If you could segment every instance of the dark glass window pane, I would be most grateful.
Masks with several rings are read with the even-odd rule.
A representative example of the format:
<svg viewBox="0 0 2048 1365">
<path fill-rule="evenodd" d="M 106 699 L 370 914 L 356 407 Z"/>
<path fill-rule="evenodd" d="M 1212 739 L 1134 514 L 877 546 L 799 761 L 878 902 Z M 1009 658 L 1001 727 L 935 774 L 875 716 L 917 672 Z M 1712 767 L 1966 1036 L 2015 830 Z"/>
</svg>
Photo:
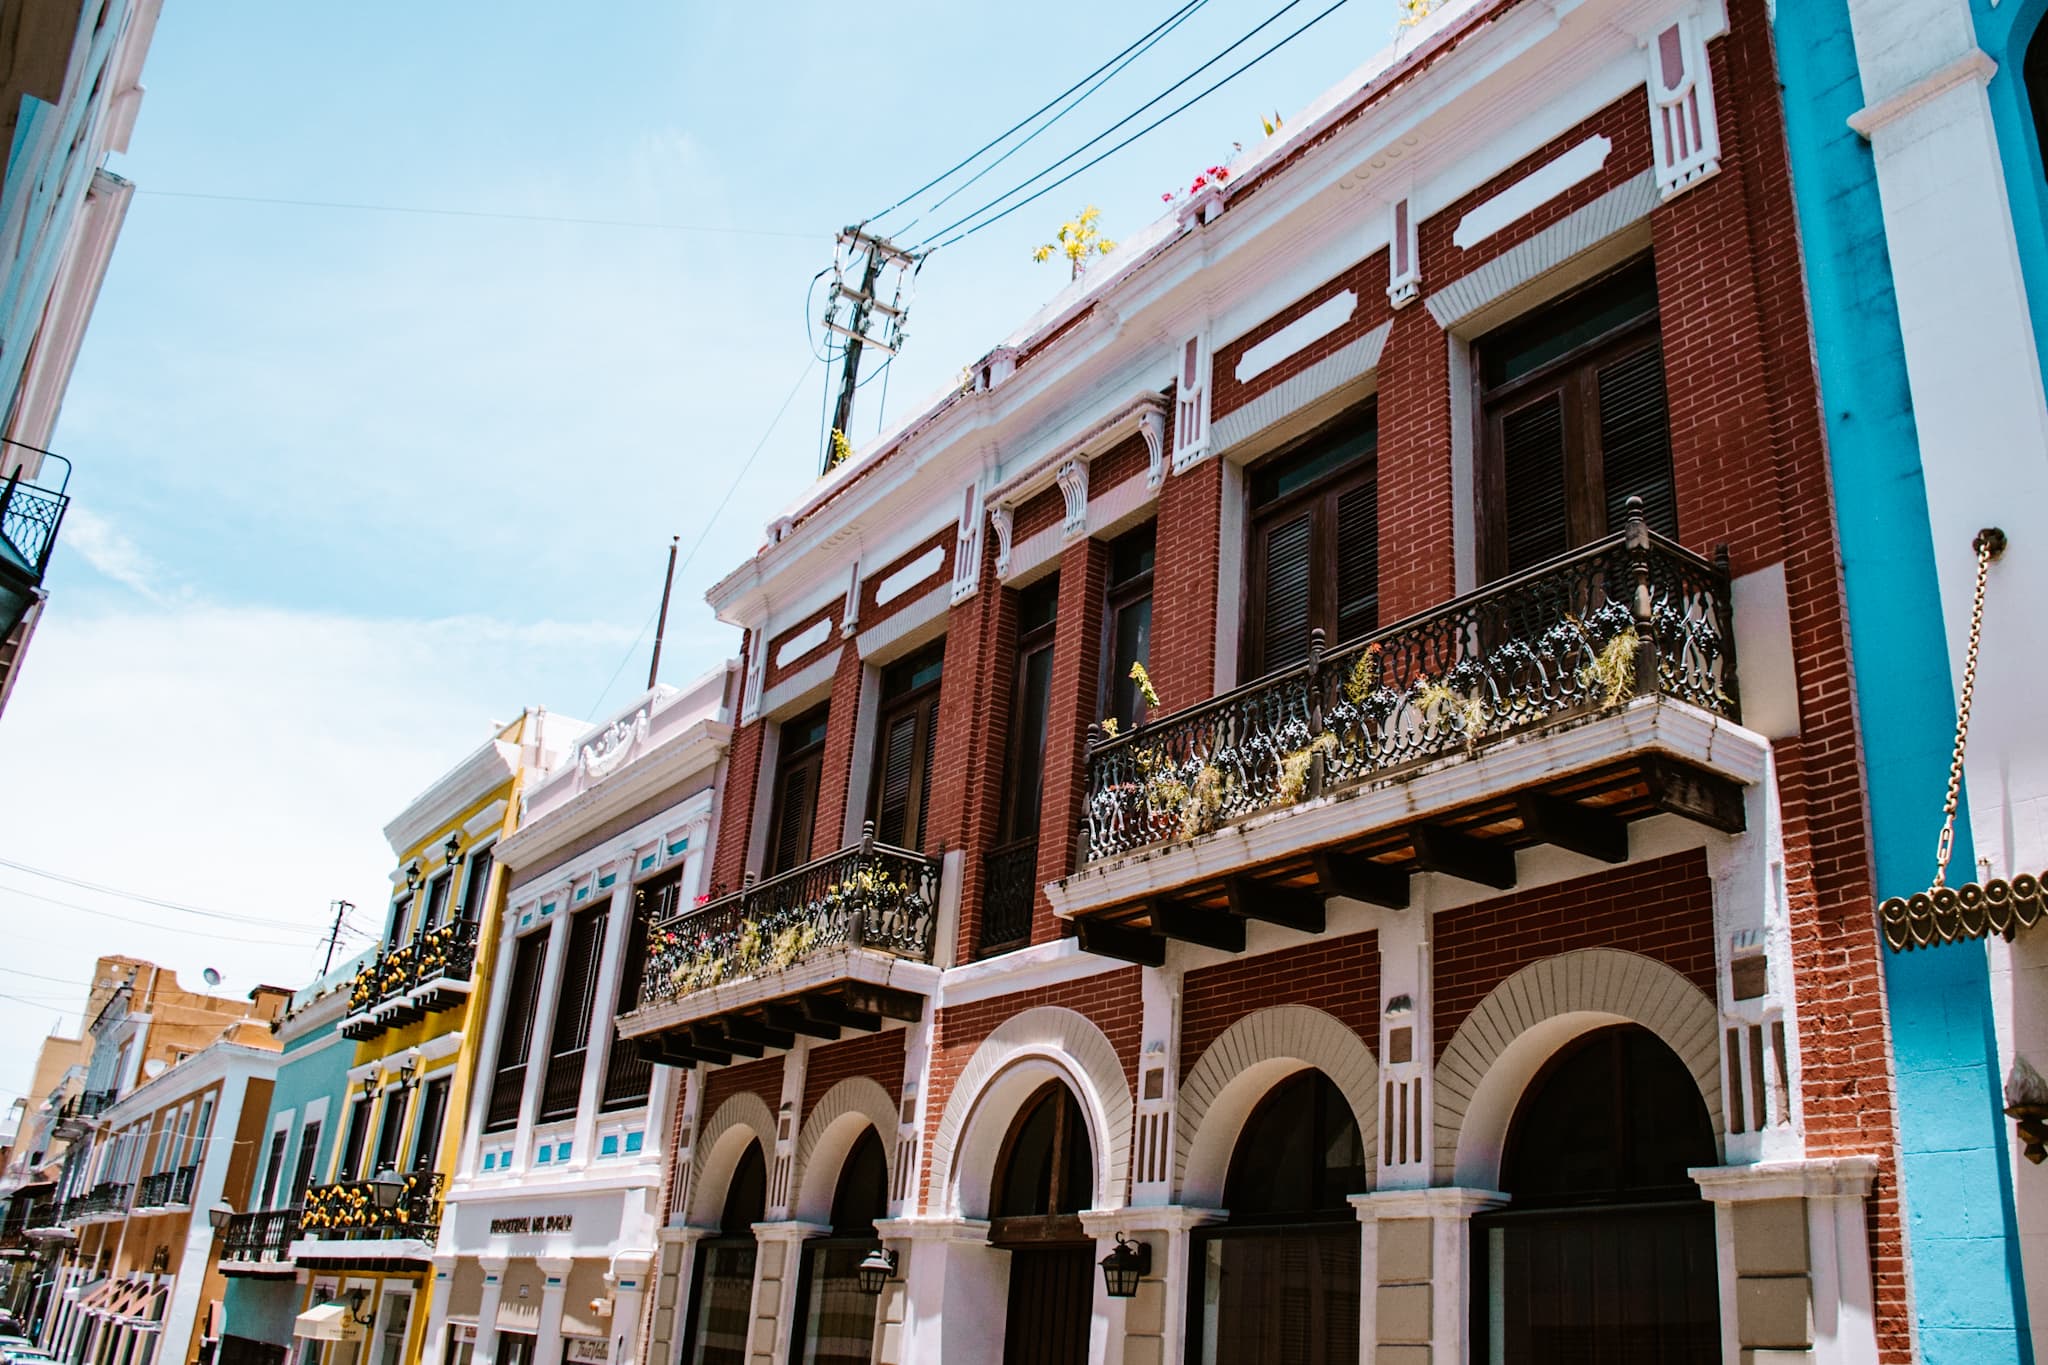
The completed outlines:
<svg viewBox="0 0 2048 1365">
<path fill-rule="evenodd" d="M 522 1101 L 526 1067 L 530 1058 L 544 955 L 549 934 L 544 930 L 518 937 L 506 1006 L 505 1021 L 486 1116 L 486 1131 L 498 1131 L 517 1123 Z"/>
<path fill-rule="evenodd" d="M 887 1177 L 886 1156 L 881 1142 L 873 1128 L 867 1128 L 854 1144 L 843 1163 L 831 1207 L 831 1223 L 835 1236 L 875 1236 L 873 1224 L 887 1213 Z"/>
<path fill-rule="evenodd" d="M 434 1171 L 437 1166 L 444 1127 L 450 1082 L 445 1078 L 438 1078 L 427 1083 L 421 1091 L 420 1114 L 417 1121 L 412 1170 L 419 1172 Z"/>
<path fill-rule="evenodd" d="M 1203 1243 L 1202 1335 L 1200 1361 L 1222 1365 L 1253 1361 L 1274 1365 L 1350 1365 L 1358 1360 L 1361 1233 L 1354 1219 L 1351 1225 L 1263 1230 L 1254 1234 L 1212 1235 Z"/>
<path fill-rule="evenodd" d="M 1254 510 L 1260 509 L 1377 451 L 1377 421 L 1359 424 L 1356 419 L 1348 419 L 1343 426 L 1332 430 L 1328 435 L 1311 438 L 1300 452 L 1271 461 L 1256 468 L 1251 481 L 1251 499 Z"/>
<path fill-rule="evenodd" d="M 575 913 L 571 922 L 559 994 L 551 1034 L 550 1053 L 542 1091 L 539 1119 L 546 1122 L 576 1114 L 587 1059 L 592 1010 L 604 945 L 608 905 L 593 905 Z"/>
<path fill-rule="evenodd" d="M 875 1317 L 880 1296 L 865 1294 L 858 1286 L 857 1267 L 870 1248 L 859 1244 L 832 1243 L 821 1245 L 815 1243 L 804 1248 L 806 1289 L 800 1358 L 804 1365 L 868 1365 L 871 1359 Z"/>
<path fill-rule="evenodd" d="M 1143 705 L 1137 684 L 1131 676 L 1132 664 L 1149 664 L 1149 645 L 1152 622 L 1152 597 L 1148 594 L 1117 608 L 1112 615 L 1112 660 L 1110 677 L 1112 702 L 1109 712 L 1125 730 L 1142 717 Z"/>
<path fill-rule="evenodd" d="M 493 847 L 487 846 L 470 854 L 466 861 L 466 876 L 462 906 L 463 920 L 473 923 L 480 922 L 484 913 L 484 898 L 493 864 Z"/>
<path fill-rule="evenodd" d="M 322 1123 L 317 1120 L 306 1125 L 301 1133 L 299 1150 L 287 1204 L 296 1206 L 302 1203 L 306 1192 L 312 1183 L 322 1131 Z"/>
<path fill-rule="evenodd" d="M 729 1186 L 720 1223 L 720 1232 L 733 1236 L 752 1236 L 752 1224 L 762 1221 L 765 1216 L 766 1164 L 759 1141 L 749 1145 L 736 1168 Z"/>
<path fill-rule="evenodd" d="M 1017 610 L 1017 633 L 1022 637 L 1053 626 L 1057 618 L 1059 577 L 1054 573 L 1019 591 Z"/>
<path fill-rule="evenodd" d="M 365 1095 L 355 1099 L 351 1105 L 341 1161 L 336 1176 L 339 1181 L 360 1178 L 362 1174 L 361 1167 L 368 1139 L 369 1121 L 371 1116 L 369 1096 Z"/>
<path fill-rule="evenodd" d="M 1112 589 L 1122 586 L 1152 573 L 1155 565 L 1156 551 L 1156 523 L 1149 523 L 1118 537 L 1110 547 L 1109 585 Z"/>
<path fill-rule="evenodd" d="M 881 698 L 886 703 L 939 681 L 943 663 L 943 643 L 928 648 L 888 666 L 882 671 Z"/>
<path fill-rule="evenodd" d="M 1523 377 L 1579 348 L 1656 311 L 1657 301 L 1654 269 L 1647 259 L 1563 300 L 1528 321 L 1517 321 L 1487 337 L 1483 350 L 1482 380 L 1489 388 Z"/>
<path fill-rule="evenodd" d="M 436 927 L 444 921 L 452 887 L 452 876 L 445 870 L 431 879 L 428 885 L 426 907 L 421 923 L 421 929 Z"/>
<path fill-rule="evenodd" d="M 1367 1190 L 1363 1139 L 1347 1100 L 1324 1074 L 1310 1068 L 1274 1086 L 1248 1121 L 1238 1141 L 1226 1186 L 1225 1202 L 1234 1222 L 1249 1218 L 1273 1218 L 1350 1213 L 1347 1196 Z"/>
<path fill-rule="evenodd" d="M 757 1247 L 750 1231 L 744 1241 L 709 1240 L 701 1245 L 697 1270 L 697 1287 L 692 1299 L 692 1328 L 681 1357 L 688 1365 L 745 1365 L 745 1343 L 750 1322 Z"/>
</svg>

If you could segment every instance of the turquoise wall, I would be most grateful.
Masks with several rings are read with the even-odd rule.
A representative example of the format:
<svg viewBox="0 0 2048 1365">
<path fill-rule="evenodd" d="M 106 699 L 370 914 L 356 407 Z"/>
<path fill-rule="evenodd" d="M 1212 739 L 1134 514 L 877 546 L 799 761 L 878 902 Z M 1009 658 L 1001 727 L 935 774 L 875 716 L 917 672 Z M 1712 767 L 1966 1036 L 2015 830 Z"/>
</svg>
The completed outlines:
<svg viewBox="0 0 2048 1365">
<path fill-rule="evenodd" d="M 1929 882 L 1954 722 L 1954 709 L 1926 501 L 1871 150 L 1845 121 L 1864 104 L 1844 0 L 1798 0 L 1777 5 L 1775 24 L 1799 219 L 1833 471 L 1880 898 L 1924 889 Z M 1930 1365 L 2030 1362 L 1985 953 L 1975 944 L 1884 956 L 1897 1086 L 1912 1282 L 1922 1357 Z M 1973 870 L 1966 823 L 1960 823 L 1954 864 Z"/>
<path fill-rule="evenodd" d="M 1997 70 L 1987 88 L 2031 313 L 2035 319 L 2036 349 L 2048 371 L 2048 349 L 2039 320 L 2048 317 L 2048 178 L 2043 174 L 2044 159 L 2022 77 L 2024 53 L 2048 12 L 2048 0 L 2006 0 L 1994 6 L 1989 0 L 1970 0 L 1979 46 L 1994 62 Z"/>
</svg>

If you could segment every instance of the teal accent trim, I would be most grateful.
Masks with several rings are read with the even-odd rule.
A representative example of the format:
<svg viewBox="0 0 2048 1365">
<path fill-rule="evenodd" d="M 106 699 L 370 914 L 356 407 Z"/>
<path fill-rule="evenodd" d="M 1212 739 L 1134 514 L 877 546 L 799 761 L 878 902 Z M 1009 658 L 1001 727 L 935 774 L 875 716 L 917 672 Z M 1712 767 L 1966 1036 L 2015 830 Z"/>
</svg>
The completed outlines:
<svg viewBox="0 0 2048 1365">
<path fill-rule="evenodd" d="M 666 850 L 668 856 L 673 857 L 682 853 L 689 848 L 689 838 L 685 838 L 669 844 Z"/>
<path fill-rule="evenodd" d="M 496 1155 L 494 1152 L 486 1152 L 483 1157 L 482 1170 L 489 1171 L 495 1169 Z"/>
<path fill-rule="evenodd" d="M 572 1153 L 572 1144 L 568 1142 L 558 1142 L 555 1149 L 555 1158 L 558 1163 L 569 1159 Z"/>
<path fill-rule="evenodd" d="M 619 1149 L 619 1136 L 614 1134 L 604 1136 L 601 1140 L 600 1151 L 600 1157 L 608 1157 L 617 1156 Z"/>
<path fill-rule="evenodd" d="M 634 1131 L 626 1134 L 625 1141 L 625 1151 L 629 1154 L 635 1154 L 641 1151 L 644 1145 L 644 1133 L 640 1131 Z"/>
<path fill-rule="evenodd" d="M 597 885 L 599 889 L 607 889 L 614 885 L 617 879 L 616 874 L 606 874 L 598 878 Z"/>
<path fill-rule="evenodd" d="M 1871 150 L 1845 123 L 1864 103 L 1845 0 L 1801 0 L 1778 4 L 1775 19 L 1786 123 L 1833 476 L 1879 898 L 1924 889 L 1928 882 L 1955 717 L 1932 540 L 1891 270 Z M 1985 954 L 1972 944 L 1896 955 L 1880 948 L 1890 1013 L 1909 1254 L 1922 1358 L 1930 1365 L 2031 1361 Z M 1957 833 L 1956 865 L 1971 867 L 1966 819 Z"/>
<path fill-rule="evenodd" d="M 1980 49 L 1993 59 L 1997 69 L 1986 88 L 2002 165 L 2030 313 L 2034 320 L 2037 353 L 2048 372 L 2048 336 L 2043 336 L 2042 319 L 2048 319 L 2048 174 L 2044 174 L 2044 150 L 2040 145 L 2023 78 L 2025 53 L 2048 13 L 2048 0 L 2007 0 L 1995 7 L 1986 0 L 1970 0 Z"/>
<path fill-rule="evenodd" d="M 590 893 L 590 886 L 582 886 L 577 888 L 574 893 L 574 900 L 580 902 L 586 899 Z"/>
<path fill-rule="evenodd" d="M 641 858 L 638 865 L 639 869 L 644 871 L 652 868 L 655 864 L 659 855 L 656 853 L 649 853 Z"/>
<path fill-rule="evenodd" d="M 535 1161 L 536 1166 L 549 1164 L 551 1151 L 550 1147 L 544 1143 L 537 1147 Z"/>
</svg>

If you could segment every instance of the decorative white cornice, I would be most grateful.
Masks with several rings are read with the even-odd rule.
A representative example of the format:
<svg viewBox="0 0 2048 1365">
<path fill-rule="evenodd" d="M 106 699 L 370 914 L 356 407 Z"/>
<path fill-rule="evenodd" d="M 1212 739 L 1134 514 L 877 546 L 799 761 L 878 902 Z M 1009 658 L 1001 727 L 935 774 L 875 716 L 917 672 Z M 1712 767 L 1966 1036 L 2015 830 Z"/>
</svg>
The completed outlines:
<svg viewBox="0 0 2048 1365">
<path fill-rule="evenodd" d="M 1111 413 L 1079 434 L 1024 462 L 1017 472 L 991 489 L 985 500 L 990 507 L 1003 506 L 1013 510 L 1059 481 L 1061 470 L 1074 462 L 1086 462 L 1106 453 L 1129 435 L 1144 433 L 1148 413 L 1162 423 L 1168 407 L 1167 401 L 1158 391 L 1146 390 L 1133 395 Z"/>
<path fill-rule="evenodd" d="M 394 854 L 403 860 L 451 817 L 489 795 L 493 789 L 510 782 L 520 767 L 520 745 L 495 735 L 454 766 L 386 825 L 383 832 Z"/>
<path fill-rule="evenodd" d="M 530 869 L 545 863 L 600 828 L 604 823 L 640 805 L 666 789 L 712 771 L 729 745 L 733 727 L 726 722 L 704 720 L 555 809 L 548 811 L 497 843 L 496 859 L 511 869 Z"/>
<path fill-rule="evenodd" d="M 1872 138 L 1878 130 L 1958 86 L 1973 82 L 1981 86 L 1988 85 L 1997 72 L 1997 63 L 1980 49 L 1972 48 L 1969 52 L 1895 93 L 1850 115 L 1847 120 L 1848 126 L 1866 140 Z"/>
<path fill-rule="evenodd" d="M 1879 1166 L 1875 1155 L 1850 1154 L 1844 1155 L 1733 1166 L 1690 1168 L 1687 1174 L 1698 1184 L 1705 1199 L 1716 1204 L 1773 1199 L 1862 1199 L 1869 1195 Z"/>
</svg>

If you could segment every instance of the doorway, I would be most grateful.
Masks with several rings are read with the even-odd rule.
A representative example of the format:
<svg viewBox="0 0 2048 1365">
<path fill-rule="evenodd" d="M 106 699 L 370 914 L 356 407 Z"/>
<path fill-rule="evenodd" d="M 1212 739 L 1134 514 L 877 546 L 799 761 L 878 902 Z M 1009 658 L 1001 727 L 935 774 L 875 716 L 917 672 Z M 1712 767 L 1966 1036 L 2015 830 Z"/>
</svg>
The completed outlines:
<svg viewBox="0 0 2048 1365">
<path fill-rule="evenodd" d="M 1079 1102 L 1065 1085 L 1055 1079 L 1037 1090 L 1020 1110 L 1006 1138 L 995 1169 L 1000 1173 L 992 1202 L 989 1242 L 1010 1252 L 1004 1365 L 1080 1365 L 1088 1360 L 1095 1271 L 1094 1244 L 1081 1227 L 1078 1213 L 1090 1203 L 1094 1185 L 1092 1148 Z"/>
</svg>

